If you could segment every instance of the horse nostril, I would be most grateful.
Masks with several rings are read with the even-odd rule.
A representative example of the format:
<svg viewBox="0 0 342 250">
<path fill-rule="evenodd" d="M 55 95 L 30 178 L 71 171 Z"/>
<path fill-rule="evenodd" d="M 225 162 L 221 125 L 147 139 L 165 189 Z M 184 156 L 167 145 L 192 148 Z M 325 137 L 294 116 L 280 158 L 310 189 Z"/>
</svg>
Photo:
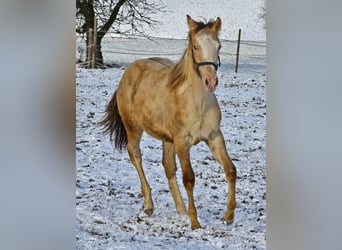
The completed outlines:
<svg viewBox="0 0 342 250">
<path fill-rule="evenodd" d="M 218 85 L 218 78 L 216 77 L 215 87 L 216 86 Z"/>
<path fill-rule="evenodd" d="M 209 86 L 210 83 L 209 78 L 206 78 L 205 82 L 206 86 Z"/>
</svg>

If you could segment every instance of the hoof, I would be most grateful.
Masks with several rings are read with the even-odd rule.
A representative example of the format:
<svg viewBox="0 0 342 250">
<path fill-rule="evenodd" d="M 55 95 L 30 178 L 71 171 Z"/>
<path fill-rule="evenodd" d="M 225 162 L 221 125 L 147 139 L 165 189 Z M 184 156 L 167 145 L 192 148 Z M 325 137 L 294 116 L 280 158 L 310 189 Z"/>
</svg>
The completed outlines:
<svg viewBox="0 0 342 250">
<path fill-rule="evenodd" d="M 153 211 L 153 209 L 146 209 L 144 210 L 145 214 L 150 215 L 152 215 Z"/>
<path fill-rule="evenodd" d="M 233 223 L 234 219 L 234 212 L 226 212 L 224 215 L 224 219 L 225 223 L 229 225 Z"/>
<path fill-rule="evenodd" d="M 201 227 L 202 226 L 198 223 L 199 224 L 192 225 L 191 228 L 193 230 L 200 229 Z"/>
<path fill-rule="evenodd" d="M 198 220 L 195 220 L 191 222 L 191 229 L 194 230 L 200 228 L 201 228 L 201 224 L 199 224 Z"/>
<path fill-rule="evenodd" d="M 227 225 L 231 225 L 234 221 L 235 220 L 226 220 L 223 222 Z"/>
</svg>

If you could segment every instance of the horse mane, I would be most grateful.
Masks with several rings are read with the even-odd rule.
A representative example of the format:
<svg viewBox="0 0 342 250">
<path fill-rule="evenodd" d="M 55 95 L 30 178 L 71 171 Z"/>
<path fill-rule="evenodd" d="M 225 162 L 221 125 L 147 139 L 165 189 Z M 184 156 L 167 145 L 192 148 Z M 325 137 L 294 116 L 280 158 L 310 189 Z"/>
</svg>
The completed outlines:
<svg viewBox="0 0 342 250">
<path fill-rule="evenodd" d="M 168 86 L 172 89 L 173 89 L 180 85 L 187 80 L 187 77 L 189 73 L 189 68 L 193 68 L 195 71 L 196 69 L 193 59 L 192 40 L 193 36 L 197 34 L 200 31 L 207 28 L 211 28 L 215 22 L 215 20 L 211 19 L 210 19 L 208 23 L 204 18 L 204 21 L 196 21 L 197 26 L 194 30 L 190 30 L 188 34 L 188 46 L 179 62 L 172 67 L 169 73 L 168 82 Z"/>
<path fill-rule="evenodd" d="M 192 55 L 192 49 L 187 48 L 179 62 L 172 67 L 169 73 L 168 82 L 168 86 L 173 89 L 180 85 L 182 83 L 186 81 L 189 73 L 189 68 L 194 67 L 195 67 L 193 62 Z"/>
</svg>

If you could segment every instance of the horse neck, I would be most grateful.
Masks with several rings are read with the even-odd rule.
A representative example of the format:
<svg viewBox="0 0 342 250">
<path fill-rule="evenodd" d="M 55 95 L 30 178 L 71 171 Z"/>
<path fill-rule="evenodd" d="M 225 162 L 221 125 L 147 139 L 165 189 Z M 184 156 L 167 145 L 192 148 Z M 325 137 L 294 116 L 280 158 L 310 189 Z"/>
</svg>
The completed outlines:
<svg viewBox="0 0 342 250">
<path fill-rule="evenodd" d="M 194 84 L 200 81 L 202 81 L 201 80 L 196 71 L 196 68 L 193 59 L 192 48 L 190 44 L 187 49 L 184 53 L 180 61 L 171 68 L 169 78 L 169 86 L 173 89 L 187 87 L 183 85 L 188 85 L 190 88 L 189 84 Z"/>
<path fill-rule="evenodd" d="M 192 48 L 190 46 L 185 52 L 179 63 L 174 66 L 171 70 L 177 70 L 177 77 L 175 81 L 169 83 L 173 83 L 172 90 L 175 94 L 175 97 L 180 99 L 183 102 L 188 103 L 191 107 L 196 106 L 200 107 L 199 111 L 200 110 L 206 109 L 214 103 L 213 101 L 215 98 L 213 92 L 206 91 L 203 85 L 202 80 L 196 70 L 196 67 L 194 63 L 192 52 Z"/>
</svg>

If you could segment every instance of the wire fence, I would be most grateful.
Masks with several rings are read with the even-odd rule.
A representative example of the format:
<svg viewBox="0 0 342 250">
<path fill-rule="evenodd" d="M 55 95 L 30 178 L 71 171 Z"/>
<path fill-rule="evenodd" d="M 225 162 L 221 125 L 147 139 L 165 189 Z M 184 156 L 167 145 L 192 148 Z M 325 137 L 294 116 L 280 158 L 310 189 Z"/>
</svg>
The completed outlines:
<svg viewBox="0 0 342 250">
<path fill-rule="evenodd" d="M 101 42 L 101 50 L 105 64 L 100 67 L 124 66 L 138 59 L 149 57 L 167 57 L 176 62 L 182 56 L 187 45 L 187 39 L 162 38 L 154 37 L 147 38 L 145 37 L 126 37 L 110 36 L 114 34 L 109 33 Z M 257 41 L 242 41 L 240 43 L 239 56 L 242 61 L 247 58 L 250 60 L 266 61 L 266 43 Z M 95 61 L 102 58 L 96 57 L 95 48 L 94 44 L 86 45 L 86 37 L 77 35 L 76 38 L 76 61 L 86 66 Z M 236 51 L 238 44 L 238 40 L 221 40 L 222 48 L 220 52 L 221 60 L 224 63 L 234 64 L 237 56 Z M 87 57 L 87 53 L 93 53 L 92 57 Z"/>
</svg>

